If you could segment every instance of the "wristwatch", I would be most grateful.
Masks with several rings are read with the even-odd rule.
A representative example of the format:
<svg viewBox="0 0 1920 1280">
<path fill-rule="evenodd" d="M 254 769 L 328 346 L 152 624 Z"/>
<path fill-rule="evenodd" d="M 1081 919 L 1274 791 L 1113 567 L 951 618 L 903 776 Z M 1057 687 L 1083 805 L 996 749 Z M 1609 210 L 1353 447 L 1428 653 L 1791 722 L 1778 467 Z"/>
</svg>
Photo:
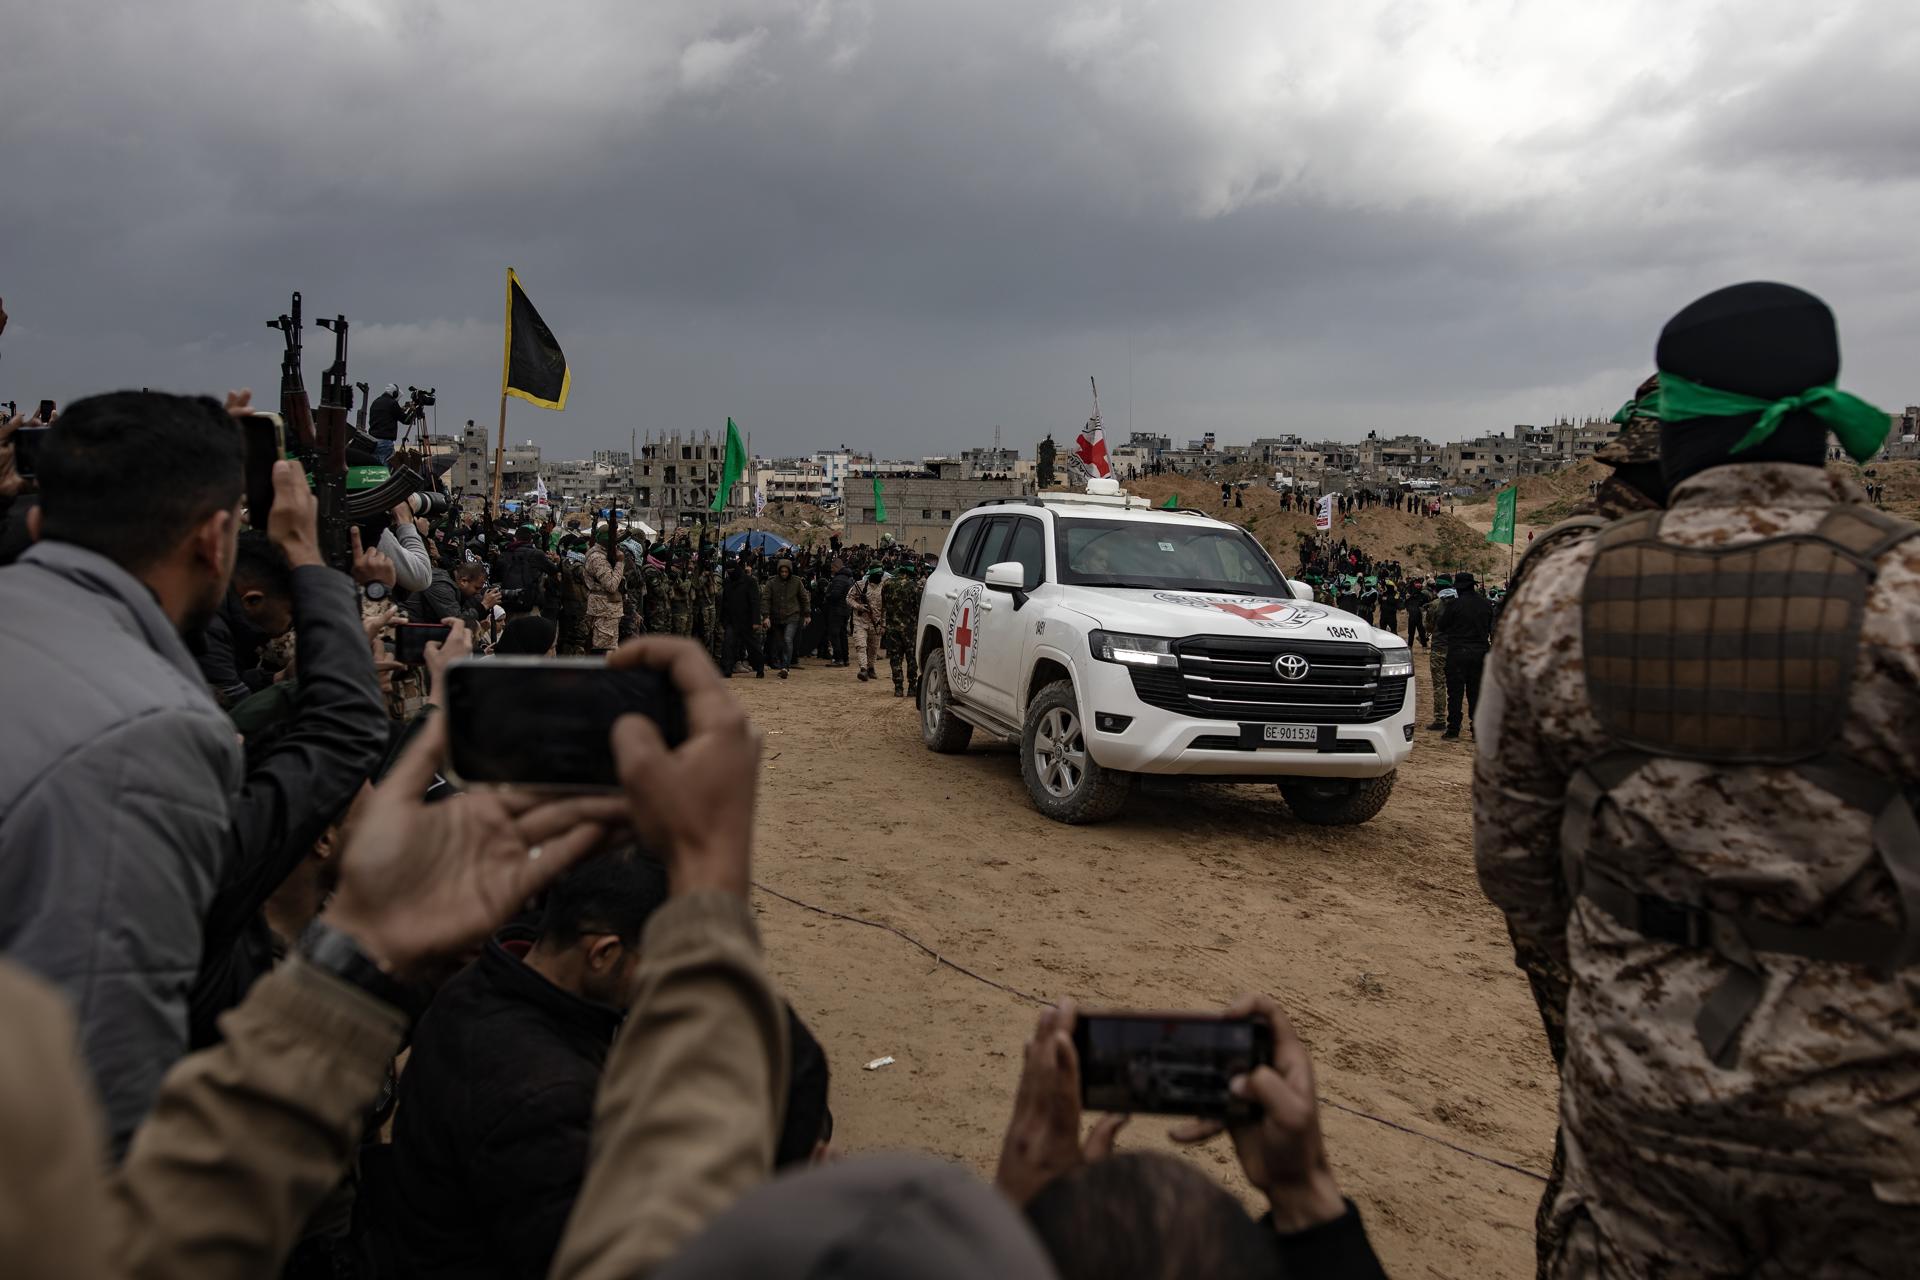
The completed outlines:
<svg viewBox="0 0 1920 1280">
<path fill-rule="evenodd" d="M 390 593 L 389 589 L 386 584 L 377 580 L 366 584 L 363 588 L 363 594 L 366 600 L 376 603 L 387 599 Z"/>
<path fill-rule="evenodd" d="M 303 932 L 298 943 L 300 953 L 309 965 L 361 990 L 375 999 L 413 1018 L 422 1010 L 423 1003 L 412 989 L 386 973 L 365 953 L 351 936 L 315 918 Z"/>
</svg>

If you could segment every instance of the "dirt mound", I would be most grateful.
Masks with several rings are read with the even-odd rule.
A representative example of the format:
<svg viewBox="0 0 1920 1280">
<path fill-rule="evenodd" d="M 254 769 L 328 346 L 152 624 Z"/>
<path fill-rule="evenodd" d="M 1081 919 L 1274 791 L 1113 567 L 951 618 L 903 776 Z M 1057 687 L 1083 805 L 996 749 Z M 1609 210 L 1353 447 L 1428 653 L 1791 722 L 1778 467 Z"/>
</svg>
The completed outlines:
<svg viewBox="0 0 1920 1280">
<path fill-rule="evenodd" d="M 1375 506 L 1336 518 L 1332 537 L 1360 547 L 1376 560 L 1398 560 L 1410 575 L 1418 576 L 1464 568 L 1483 573 L 1494 566 L 1495 555 L 1481 533 L 1451 514 L 1429 517 L 1396 509 Z M 1243 507 L 1221 507 L 1219 483 L 1187 477 L 1145 477 L 1126 483 L 1128 491 L 1159 506 L 1176 494 L 1180 505 L 1250 529 L 1285 572 L 1297 569 L 1300 538 L 1315 535 L 1313 513 L 1282 510 L 1278 493 L 1254 485 L 1240 491 Z"/>
<path fill-rule="evenodd" d="M 785 538 L 797 546 L 826 546 L 832 533 L 841 533 L 844 537 L 844 526 L 837 515 L 826 511 L 814 504 L 803 502 L 775 502 L 768 505 L 764 513 L 757 518 L 731 522 L 723 527 L 722 536 L 749 530 L 765 530 Z"/>
</svg>

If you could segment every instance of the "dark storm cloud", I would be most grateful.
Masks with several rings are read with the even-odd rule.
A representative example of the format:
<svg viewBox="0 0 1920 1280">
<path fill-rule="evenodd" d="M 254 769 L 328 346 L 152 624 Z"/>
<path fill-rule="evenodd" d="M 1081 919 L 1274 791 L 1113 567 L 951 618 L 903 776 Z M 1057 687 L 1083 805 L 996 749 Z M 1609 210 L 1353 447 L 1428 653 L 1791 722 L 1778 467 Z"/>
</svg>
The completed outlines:
<svg viewBox="0 0 1920 1280">
<path fill-rule="evenodd" d="M 1641 66 L 1631 21 L 1568 33 L 1549 20 L 1492 23 L 1465 5 L 1452 18 L 1380 3 L 1340 23 L 1301 7 L 1122 5 L 1035 18 L 1033 6 L 768 3 L 551 7 L 358 3 L 27 6 L 12 0 L 8 43 L 24 70 L 1 81 L 6 299 L 17 319 L 0 348 L 0 395 L 67 397 L 114 383 L 271 389 L 275 337 L 260 324 L 299 286 L 313 312 L 353 316 L 355 377 L 441 385 L 444 425 L 496 412 L 502 272 L 511 263 L 573 357 L 575 401 L 562 416 L 515 406 L 512 433 L 571 455 L 651 429 L 747 423 L 761 452 L 845 442 L 903 453 L 1070 431 L 1085 414 L 1085 374 L 1103 378 L 1110 424 L 1125 425 L 1130 351 L 1135 426 L 1240 439 L 1273 431 L 1421 430 L 1444 436 L 1610 406 L 1644 369 L 1659 323 L 1693 294 L 1745 275 L 1786 276 L 1825 293 L 1841 312 L 1852 386 L 1888 401 L 1903 396 L 1920 254 L 1910 243 L 1914 175 L 1896 163 L 1914 117 L 1821 89 L 1845 66 L 1895 66 L 1897 5 L 1856 5 L 1804 35 L 1707 6 L 1678 36 Z M 1610 78 L 1539 76 L 1561 41 L 1585 42 Z M 1791 181 L 1813 167 L 1847 176 L 1844 199 Z"/>
</svg>

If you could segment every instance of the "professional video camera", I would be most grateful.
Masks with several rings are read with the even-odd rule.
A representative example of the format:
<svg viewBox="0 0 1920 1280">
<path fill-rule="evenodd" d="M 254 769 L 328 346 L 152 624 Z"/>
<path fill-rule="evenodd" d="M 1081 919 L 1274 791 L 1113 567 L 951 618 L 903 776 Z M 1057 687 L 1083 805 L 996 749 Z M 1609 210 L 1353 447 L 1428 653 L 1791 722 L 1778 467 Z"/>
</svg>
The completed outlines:
<svg viewBox="0 0 1920 1280">
<path fill-rule="evenodd" d="M 410 386 L 407 389 L 407 399 L 400 407 L 400 420 L 404 423 L 411 424 L 421 422 L 425 417 L 424 410 L 437 404 L 437 388 L 422 389 Z"/>
</svg>

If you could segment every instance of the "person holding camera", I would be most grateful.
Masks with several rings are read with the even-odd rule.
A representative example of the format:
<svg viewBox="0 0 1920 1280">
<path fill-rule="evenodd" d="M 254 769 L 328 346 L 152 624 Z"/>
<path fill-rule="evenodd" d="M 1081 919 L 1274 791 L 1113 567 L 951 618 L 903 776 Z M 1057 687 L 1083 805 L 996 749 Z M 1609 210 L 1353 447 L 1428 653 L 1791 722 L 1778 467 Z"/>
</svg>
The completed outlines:
<svg viewBox="0 0 1920 1280">
<path fill-rule="evenodd" d="M 367 418 L 368 432 L 375 441 L 375 455 L 380 465 L 385 465 L 394 451 L 404 417 L 397 384 L 387 383 L 380 394 L 369 404 Z"/>
</svg>

